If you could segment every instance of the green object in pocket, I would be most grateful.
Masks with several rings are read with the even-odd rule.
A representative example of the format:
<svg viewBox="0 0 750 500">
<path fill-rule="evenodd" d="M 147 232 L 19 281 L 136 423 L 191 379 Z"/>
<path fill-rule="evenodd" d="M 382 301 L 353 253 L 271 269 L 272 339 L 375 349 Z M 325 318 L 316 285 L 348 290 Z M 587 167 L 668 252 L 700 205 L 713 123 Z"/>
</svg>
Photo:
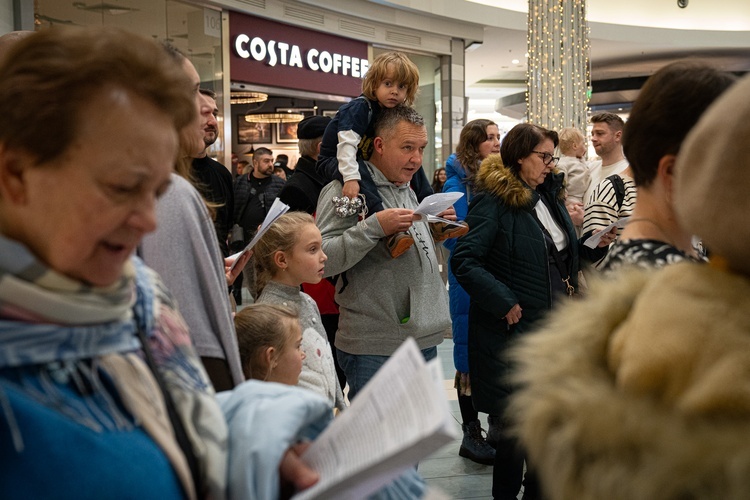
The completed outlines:
<svg viewBox="0 0 750 500">
<path fill-rule="evenodd" d="M 400 320 L 401 325 L 402 324 L 406 324 L 409 321 L 410 317 L 408 317 L 408 316 Z"/>
</svg>

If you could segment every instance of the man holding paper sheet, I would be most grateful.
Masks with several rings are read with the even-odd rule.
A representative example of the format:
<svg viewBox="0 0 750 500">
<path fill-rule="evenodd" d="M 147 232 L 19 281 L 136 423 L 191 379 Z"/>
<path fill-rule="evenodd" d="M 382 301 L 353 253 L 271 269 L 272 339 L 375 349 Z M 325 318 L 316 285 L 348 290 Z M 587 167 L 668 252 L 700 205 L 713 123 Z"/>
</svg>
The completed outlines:
<svg viewBox="0 0 750 500">
<path fill-rule="evenodd" d="M 244 240 L 236 243 L 237 247 L 232 247 L 232 251 L 238 251 L 245 247 L 252 239 L 258 228 L 265 218 L 274 201 L 284 185 L 284 180 L 279 177 L 273 175 L 273 152 L 267 148 L 262 147 L 256 149 L 253 158 L 253 169 L 250 173 L 242 175 L 235 180 L 234 191 L 234 223 L 242 227 Z M 252 258 L 243 271 L 243 280 L 252 297 L 256 298 Z"/>
<path fill-rule="evenodd" d="M 415 214 L 418 205 L 416 196 L 409 186 L 412 175 L 420 168 L 427 137 L 423 118 L 414 110 L 403 106 L 383 111 L 376 125 L 371 158 L 367 163 L 386 209 L 366 219 L 356 215 L 344 218 L 336 214 L 333 198 L 342 196 L 342 184 L 335 180 L 322 189 L 317 208 L 317 222 L 323 237 L 323 249 L 328 257 L 325 273 L 329 276 L 340 275 L 336 283 L 336 300 L 340 307 L 340 318 L 335 345 L 349 385 L 349 399 L 353 398 L 407 337 L 413 337 L 427 360 L 434 358 L 445 329 L 450 326 L 447 293 L 440 276 L 435 249 L 426 218 Z M 392 259 L 383 236 L 407 231 L 416 243 L 397 259 Z M 455 220 L 455 211 L 449 206 L 433 214 L 448 220 Z M 435 211 L 428 206 L 423 213 L 427 214 Z"/>
</svg>

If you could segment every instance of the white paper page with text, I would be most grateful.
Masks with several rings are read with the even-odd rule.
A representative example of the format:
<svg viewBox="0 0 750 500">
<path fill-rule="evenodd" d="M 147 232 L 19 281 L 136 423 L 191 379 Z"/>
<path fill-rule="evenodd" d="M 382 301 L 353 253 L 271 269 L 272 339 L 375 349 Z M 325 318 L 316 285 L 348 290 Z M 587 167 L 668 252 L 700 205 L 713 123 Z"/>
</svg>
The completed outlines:
<svg viewBox="0 0 750 500">
<path fill-rule="evenodd" d="M 357 396 L 351 406 L 332 422 L 330 426 L 314 441 L 301 459 L 320 474 L 320 480 L 316 485 L 294 496 L 294 500 L 323 499 L 360 499 L 376 491 L 402 472 L 455 438 L 457 434 L 450 421 L 450 415 L 444 389 L 435 381 L 434 370 L 428 367 L 415 341 L 409 337 Z"/>
<path fill-rule="evenodd" d="M 234 269 L 237 262 L 242 255 L 251 249 L 268 229 L 272 223 L 276 221 L 279 217 L 288 211 L 290 207 L 286 204 L 280 201 L 279 198 L 275 198 L 273 203 L 260 227 L 253 238 L 243 250 L 228 257 L 229 258 L 235 258 L 230 267 L 230 271 Z"/>
</svg>

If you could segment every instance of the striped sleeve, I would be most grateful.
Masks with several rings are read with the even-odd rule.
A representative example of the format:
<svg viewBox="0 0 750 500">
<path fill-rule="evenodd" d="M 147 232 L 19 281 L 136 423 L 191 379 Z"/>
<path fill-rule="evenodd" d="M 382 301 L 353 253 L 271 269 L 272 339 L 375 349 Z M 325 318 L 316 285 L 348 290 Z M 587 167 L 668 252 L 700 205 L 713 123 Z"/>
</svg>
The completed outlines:
<svg viewBox="0 0 750 500">
<path fill-rule="evenodd" d="M 617 199 L 613 183 L 608 179 L 603 180 L 593 191 L 584 209 L 584 221 L 582 234 L 603 228 L 620 219 L 631 215 L 635 205 L 637 192 L 635 184 L 629 177 L 623 177 L 624 189 L 624 196 L 622 204 L 618 211 L 617 203 Z"/>
</svg>

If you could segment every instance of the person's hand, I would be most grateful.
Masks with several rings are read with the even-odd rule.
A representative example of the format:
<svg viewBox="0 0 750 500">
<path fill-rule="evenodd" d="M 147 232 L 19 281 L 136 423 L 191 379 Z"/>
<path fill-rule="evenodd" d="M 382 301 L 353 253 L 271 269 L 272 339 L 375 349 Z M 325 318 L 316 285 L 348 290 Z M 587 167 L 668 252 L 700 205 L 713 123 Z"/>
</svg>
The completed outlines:
<svg viewBox="0 0 750 500">
<path fill-rule="evenodd" d="M 388 236 L 400 232 L 405 232 L 410 228 L 414 219 L 413 210 L 392 208 L 380 211 L 375 214 L 386 236 Z"/>
<path fill-rule="evenodd" d="M 319 474 L 305 464 L 299 457 L 305 452 L 311 443 L 299 443 L 290 447 L 283 456 L 279 468 L 281 487 L 281 498 L 289 498 L 295 493 L 308 488 L 316 483 L 319 479 Z"/>
<path fill-rule="evenodd" d="M 570 217 L 572 221 L 575 226 L 579 227 L 583 225 L 584 213 L 584 207 L 582 203 L 577 202 L 573 202 L 566 205 L 567 210 Z"/>
<path fill-rule="evenodd" d="M 350 180 L 345 182 L 344 181 L 343 190 L 343 195 L 348 197 L 351 200 L 356 199 L 360 191 L 359 181 L 355 180 Z"/>
<path fill-rule="evenodd" d="M 235 259 L 228 257 L 224 259 L 225 274 L 228 286 L 231 286 L 242 271 L 247 263 L 253 255 L 253 250 L 251 250 Z M 234 269 L 230 269 L 232 265 L 235 260 L 238 260 L 238 262 Z"/>
<path fill-rule="evenodd" d="M 617 228 L 615 227 L 608 232 L 602 235 L 601 239 L 597 247 L 599 248 L 603 247 L 608 246 L 616 239 L 617 235 Z M 594 233 L 601 232 L 601 230 Z"/>
<path fill-rule="evenodd" d="M 447 220 L 456 221 L 457 219 L 455 210 L 453 206 L 450 207 L 436 216 L 443 218 Z"/>
<path fill-rule="evenodd" d="M 522 316 L 522 310 L 519 304 L 515 304 L 506 315 L 505 318 L 509 325 L 518 323 Z"/>
</svg>

